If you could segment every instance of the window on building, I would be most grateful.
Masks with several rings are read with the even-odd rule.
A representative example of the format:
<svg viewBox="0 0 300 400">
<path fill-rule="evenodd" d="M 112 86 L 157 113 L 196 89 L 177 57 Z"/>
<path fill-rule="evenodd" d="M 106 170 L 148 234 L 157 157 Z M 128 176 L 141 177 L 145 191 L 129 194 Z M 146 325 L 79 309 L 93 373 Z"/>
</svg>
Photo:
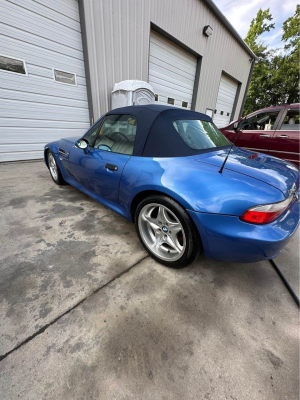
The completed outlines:
<svg viewBox="0 0 300 400">
<path fill-rule="evenodd" d="M 25 61 L 8 57 L 0 55 L 0 70 L 4 70 L 4 71 L 27 75 Z"/>
<path fill-rule="evenodd" d="M 188 102 L 183 101 L 182 103 L 182 107 L 185 108 L 189 107 L 188 106 Z"/>
<path fill-rule="evenodd" d="M 75 85 L 77 84 L 76 79 L 76 75 L 72 73 L 67 72 L 55 69 L 53 69 L 54 79 L 57 82 L 71 85 Z"/>
<path fill-rule="evenodd" d="M 171 98 L 168 98 L 168 104 L 173 105 L 175 104 L 175 99 Z"/>
<path fill-rule="evenodd" d="M 137 127 L 136 120 L 133 116 L 129 115 L 110 115 L 105 118 L 98 135 L 94 146 L 96 149 L 106 151 L 123 154 L 130 155 L 133 153 L 134 144 L 136 135 L 136 131 Z"/>
<path fill-rule="evenodd" d="M 159 99 L 158 94 L 155 94 L 155 101 L 158 101 Z"/>
</svg>

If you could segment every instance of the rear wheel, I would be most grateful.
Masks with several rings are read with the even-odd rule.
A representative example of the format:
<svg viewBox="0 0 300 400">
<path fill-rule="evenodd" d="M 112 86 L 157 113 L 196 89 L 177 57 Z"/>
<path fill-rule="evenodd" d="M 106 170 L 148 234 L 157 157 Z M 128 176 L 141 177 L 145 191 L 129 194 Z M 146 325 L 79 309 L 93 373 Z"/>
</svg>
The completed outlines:
<svg viewBox="0 0 300 400">
<path fill-rule="evenodd" d="M 55 157 L 51 150 L 48 150 L 47 156 L 48 160 L 48 163 L 50 174 L 54 182 L 58 185 L 64 185 L 67 183 L 66 182 L 63 178 L 58 165 L 57 164 Z"/>
<path fill-rule="evenodd" d="M 156 196 L 151 196 L 145 199 L 138 205 L 135 215 L 135 223 L 137 232 L 140 240 L 150 255 L 159 262 L 171 268 L 180 268 L 188 265 L 193 262 L 200 248 L 198 235 L 187 213 L 178 203 L 166 196 L 158 195 Z"/>
</svg>

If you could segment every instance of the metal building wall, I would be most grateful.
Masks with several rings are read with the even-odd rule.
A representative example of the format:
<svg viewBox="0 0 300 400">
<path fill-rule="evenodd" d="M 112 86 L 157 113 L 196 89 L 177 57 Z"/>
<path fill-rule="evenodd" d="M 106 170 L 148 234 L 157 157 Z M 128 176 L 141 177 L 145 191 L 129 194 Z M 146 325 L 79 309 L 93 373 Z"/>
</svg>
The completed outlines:
<svg viewBox="0 0 300 400">
<path fill-rule="evenodd" d="M 191 49 L 202 57 L 200 76 L 195 109 L 201 112 L 205 112 L 206 108 L 215 109 L 216 102 L 222 71 L 233 77 L 241 83 L 239 96 L 235 111 L 235 118 L 239 114 L 251 66 L 250 60 L 251 56 L 202 0 L 83 0 L 84 9 L 89 67 L 90 72 L 94 117 L 96 119 L 110 108 L 111 98 L 110 94 L 115 83 L 127 79 L 139 79 L 148 81 L 149 48 L 150 24 L 154 24 Z M 213 29 L 213 35 L 207 39 L 202 32 L 205 25 L 210 25 Z"/>
</svg>

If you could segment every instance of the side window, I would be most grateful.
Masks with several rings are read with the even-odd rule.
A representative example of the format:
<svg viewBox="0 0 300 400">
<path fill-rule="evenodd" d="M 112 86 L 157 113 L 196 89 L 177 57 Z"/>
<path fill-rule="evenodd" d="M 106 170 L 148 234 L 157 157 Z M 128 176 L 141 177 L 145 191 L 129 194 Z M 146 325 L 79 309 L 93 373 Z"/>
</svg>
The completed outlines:
<svg viewBox="0 0 300 400">
<path fill-rule="evenodd" d="M 88 131 L 84 137 L 84 139 L 88 141 L 89 144 L 92 148 L 94 143 L 100 128 L 103 122 L 103 118 L 100 119 L 102 120 L 100 120 Z"/>
<path fill-rule="evenodd" d="M 136 134 L 137 125 L 136 124 L 136 120 L 133 116 L 129 115 L 110 115 L 106 117 L 98 135 L 94 147 L 100 150 L 109 151 L 122 154 L 131 155 L 133 151 Z"/>
<path fill-rule="evenodd" d="M 279 111 L 275 111 L 277 112 L 264 112 L 256 114 L 244 120 L 242 124 L 242 130 L 270 130 L 274 129 L 274 125 L 276 120 L 279 113 Z"/>
<path fill-rule="evenodd" d="M 289 110 L 286 115 L 284 119 L 283 123 L 280 129 L 281 130 L 296 130 L 296 131 L 300 130 L 300 123 L 299 118 L 300 120 L 299 110 L 295 110 L 297 109 L 293 110 Z"/>
</svg>

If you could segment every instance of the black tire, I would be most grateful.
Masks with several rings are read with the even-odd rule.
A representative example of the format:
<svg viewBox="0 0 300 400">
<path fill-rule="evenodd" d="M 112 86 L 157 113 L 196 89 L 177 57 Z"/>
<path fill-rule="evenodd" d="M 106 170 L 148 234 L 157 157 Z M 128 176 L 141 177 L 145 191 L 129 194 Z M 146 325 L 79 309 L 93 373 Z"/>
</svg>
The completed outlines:
<svg viewBox="0 0 300 400">
<path fill-rule="evenodd" d="M 53 181 L 58 185 L 66 185 L 67 183 L 64 179 L 62 175 L 59 167 L 57 163 L 56 158 L 54 154 L 51 150 L 48 150 L 47 155 L 48 168 L 49 168 L 50 175 Z M 51 165 L 54 160 L 57 172 L 56 176 L 51 169 Z"/>
<path fill-rule="evenodd" d="M 153 195 L 146 198 L 139 203 L 135 211 L 134 220 L 138 237 L 150 256 L 160 263 L 168 267 L 176 269 L 186 267 L 194 261 L 198 253 L 200 253 L 202 248 L 200 237 L 189 216 L 182 206 L 172 199 L 163 195 Z M 159 257 L 150 250 L 140 231 L 139 221 L 139 217 L 142 210 L 145 210 L 147 205 L 151 205 L 154 203 L 168 208 L 178 219 L 183 229 L 185 237 L 185 249 L 180 258 L 174 261 L 168 261 Z M 140 220 L 142 220 L 142 215 Z"/>
</svg>

